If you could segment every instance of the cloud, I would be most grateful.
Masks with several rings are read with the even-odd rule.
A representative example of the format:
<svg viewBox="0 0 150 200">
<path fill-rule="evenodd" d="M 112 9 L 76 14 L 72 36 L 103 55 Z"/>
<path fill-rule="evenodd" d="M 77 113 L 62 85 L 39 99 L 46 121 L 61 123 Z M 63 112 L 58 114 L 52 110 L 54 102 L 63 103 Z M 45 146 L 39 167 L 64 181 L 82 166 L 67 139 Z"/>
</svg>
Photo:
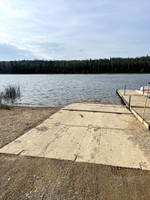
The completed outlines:
<svg viewBox="0 0 150 200">
<path fill-rule="evenodd" d="M 85 50 L 81 49 L 78 51 L 83 53 L 84 51 Z"/>
<path fill-rule="evenodd" d="M 18 59 L 16 60 L 27 59 L 35 59 L 35 56 L 29 51 L 17 48 L 17 47 L 10 44 L 2 43 L 0 43 L 0 60 L 13 60 Z"/>
<path fill-rule="evenodd" d="M 43 42 L 31 41 L 27 43 L 24 47 L 26 49 L 30 49 L 31 52 L 35 52 L 33 53 L 35 54 L 37 58 L 42 59 L 56 59 L 56 54 L 61 54 L 65 49 L 65 48 L 64 44 L 56 42 Z"/>
<path fill-rule="evenodd" d="M 63 44 L 55 42 L 32 42 L 31 45 L 32 45 L 39 48 L 40 49 L 41 49 L 46 52 L 48 51 L 49 52 L 57 52 L 63 50 L 64 48 Z"/>
<path fill-rule="evenodd" d="M 0 11 L 1 15 L 0 24 L 0 43 L 10 45 L 8 49 L 12 46 L 18 50 L 14 50 L 17 59 L 21 57 L 25 55 L 28 57 L 34 57 L 41 59 L 78 59 L 120 56 L 140 56 L 147 55 L 150 50 L 150 41 L 149 37 L 150 33 L 150 27 L 148 26 L 150 19 L 149 11 L 150 9 L 150 5 L 149 0 L 128 0 L 124 1 L 120 0 L 92 0 L 94 1 L 86 0 L 75 1 L 73 0 L 31 0 L 22 1 L 18 0 L 0 0 Z M 7 59 L 11 56 L 7 54 L 1 54 L 1 58 Z M 20 51 L 21 56 L 19 54 Z"/>
</svg>

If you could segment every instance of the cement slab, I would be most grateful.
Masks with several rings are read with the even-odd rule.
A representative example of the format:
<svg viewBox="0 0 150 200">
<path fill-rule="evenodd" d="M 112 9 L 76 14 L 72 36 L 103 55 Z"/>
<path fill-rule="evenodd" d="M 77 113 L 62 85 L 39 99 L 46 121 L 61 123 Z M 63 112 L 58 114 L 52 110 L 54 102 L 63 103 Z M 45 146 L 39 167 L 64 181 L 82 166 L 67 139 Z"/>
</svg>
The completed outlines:
<svg viewBox="0 0 150 200">
<path fill-rule="evenodd" d="M 104 164 L 117 166 L 143 169 L 150 170 L 150 162 L 148 158 L 144 156 L 143 152 L 140 150 L 139 146 L 135 146 L 129 139 L 129 135 L 126 133 L 129 128 L 135 122 L 135 118 L 131 115 L 111 113 L 104 113 L 62 110 L 52 116 L 46 120 L 41 124 L 35 128 L 31 130 L 9 144 L 0 149 L 0 153 L 4 153 L 21 155 L 41 157 L 70 160 L 78 162 L 88 162 L 100 164 Z M 79 104 L 80 108 L 81 107 L 86 105 Z M 118 110 L 120 106 L 116 106 Z M 78 105 L 72 105 L 73 107 Z M 106 110 L 107 108 L 110 106 L 106 106 Z M 122 109 L 122 105 L 120 108 Z"/>
<path fill-rule="evenodd" d="M 123 130 L 115 130 L 101 129 L 97 131 L 90 130 L 87 135 L 86 134 L 81 146 L 81 147 L 78 153 L 77 162 L 82 162 L 84 159 L 84 162 L 90 162 L 100 164 L 104 164 L 116 166 L 135 168 L 148 169 L 150 169 L 150 163 L 143 153 L 139 148 L 138 146 L 133 146 L 132 142 L 128 140 L 129 136 L 125 134 Z"/>
<path fill-rule="evenodd" d="M 134 121 L 134 119 L 131 114 L 129 115 L 120 114 L 112 113 L 100 113 L 77 111 L 60 110 L 60 111 L 55 114 L 47 120 L 47 123 L 60 124 L 72 126 L 89 126 L 105 128 L 116 129 L 124 129 L 128 127 L 128 124 Z"/>
<path fill-rule="evenodd" d="M 59 127 L 55 125 L 50 125 L 49 129 L 46 130 L 45 126 L 40 126 L 36 129 L 30 131 L 13 142 L 0 150 L 1 153 L 10 153 L 29 156 L 44 157 L 48 158 L 63 159 L 75 161 L 80 162 L 85 162 L 111 165 L 123 167 L 149 169 L 150 164 L 148 160 L 144 156 L 141 150 L 137 147 L 133 146 L 132 142 L 128 140 L 129 136 L 125 135 L 123 130 L 117 130 L 103 129 L 83 127 L 77 127 L 61 125 Z"/>
<path fill-rule="evenodd" d="M 76 104 L 72 104 L 67 106 L 63 108 L 63 110 L 67 110 L 82 111 L 100 112 L 107 113 L 117 113 L 126 114 L 130 114 L 130 111 L 125 108 L 125 107 L 121 105 L 105 104 L 99 104 L 83 103 L 74 103 Z"/>
<path fill-rule="evenodd" d="M 112 131 L 105 129 L 94 130 L 94 128 L 88 129 L 81 127 L 66 127 L 61 127 L 61 131 L 59 130 L 49 138 L 47 135 L 49 133 L 38 136 L 36 132 L 34 133 L 33 131 L 24 136 L 20 137 L 9 145 L 5 146 L 0 152 L 6 153 L 10 153 L 23 155 L 30 156 L 42 157 L 59 159 L 63 159 L 75 161 L 80 162 L 86 162 L 111 165 L 123 167 L 149 169 L 150 164 L 148 160 L 144 156 L 141 150 L 137 147 L 133 147 L 132 142 L 128 140 L 128 136 L 124 135 L 123 131 L 115 131 L 117 132 Z"/>
</svg>

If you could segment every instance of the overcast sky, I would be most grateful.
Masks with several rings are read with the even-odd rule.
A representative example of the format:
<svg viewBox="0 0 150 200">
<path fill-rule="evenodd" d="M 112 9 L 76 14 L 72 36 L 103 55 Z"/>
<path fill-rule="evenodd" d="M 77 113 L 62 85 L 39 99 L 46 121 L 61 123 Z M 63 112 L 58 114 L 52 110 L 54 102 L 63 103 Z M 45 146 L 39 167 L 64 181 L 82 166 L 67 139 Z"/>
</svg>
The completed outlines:
<svg viewBox="0 0 150 200">
<path fill-rule="evenodd" d="M 75 59 L 80 59 L 120 57 L 136 57 L 149 55 L 150 49 L 150 0 L 68 0 L 0 0 L 0 60 L 10 60 L 33 59 L 62 59 L 66 60 Z"/>
</svg>

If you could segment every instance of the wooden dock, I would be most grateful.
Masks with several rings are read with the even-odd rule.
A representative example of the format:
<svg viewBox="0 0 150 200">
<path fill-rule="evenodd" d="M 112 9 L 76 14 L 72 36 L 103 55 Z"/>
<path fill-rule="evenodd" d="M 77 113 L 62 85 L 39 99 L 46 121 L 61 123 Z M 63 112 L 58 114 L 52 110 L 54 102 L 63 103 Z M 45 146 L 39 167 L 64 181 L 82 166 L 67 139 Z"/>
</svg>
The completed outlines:
<svg viewBox="0 0 150 200">
<path fill-rule="evenodd" d="M 150 100 L 148 97 L 147 102 L 144 117 L 143 119 L 143 114 L 145 102 L 145 98 L 147 98 L 143 95 L 138 93 L 134 90 L 125 90 L 127 91 L 121 90 L 116 90 L 117 94 L 119 95 L 121 99 L 125 104 L 127 107 L 141 123 L 143 123 L 145 127 L 149 130 L 150 130 Z"/>
</svg>

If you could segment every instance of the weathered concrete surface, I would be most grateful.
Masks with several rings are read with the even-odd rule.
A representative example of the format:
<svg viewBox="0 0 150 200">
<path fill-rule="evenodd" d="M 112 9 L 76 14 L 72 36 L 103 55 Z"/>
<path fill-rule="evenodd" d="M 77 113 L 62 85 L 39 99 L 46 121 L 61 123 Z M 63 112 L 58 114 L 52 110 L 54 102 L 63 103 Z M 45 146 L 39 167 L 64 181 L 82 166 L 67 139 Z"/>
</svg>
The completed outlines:
<svg viewBox="0 0 150 200">
<path fill-rule="evenodd" d="M 136 116 L 141 123 L 143 123 L 143 113 L 145 102 L 145 96 L 141 95 L 134 90 L 126 90 L 125 96 L 124 94 L 124 90 L 118 90 L 118 93 L 121 98 L 127 105 L 128 107 L 129 103 L 129 97 L 131 94 L 131 109 L 130 109 L 132 113 Z M 150 100 L 148 97 L 147 99 L 147 104 L 144 117 L 144 125 L 145 125 L 148 130 L 150 126 Z"/>
<path fill-rule="evenodd" d="M 127 134 L 128 130 L 132 131 L 132 129 L 136 128 L 135 118 L 130 114 L 121 106 L 115 106 L 117 112 L 115 114 L 114 105 L 106 105 L 106 110 L 104 105 L 96 105 L 91 106 L 87 104 L 76 104 L 71 106 L 65 107 L 66 110 L 61 110 L 49 118 L 37 127 L 28 132 L 11 143 L 0 149 L 0 153 L 6 153 L 23 155 L 70 160 L 80 162 L 87 162 L 133 168 L 137 168 L 149 170 L 150 166 L 149 158 L 145 156 L 137 144 L 136 147 L 130 139 L 129 139 L 131 135 Z M 92 107 L 86 111 L 79 111 L 86 107 Z M 102 110 L 109 111 L 114 111 L 110 113 L 102 112 Z M 98 108 L 99 112 L 95 112 L 94 106 Z M 72 108 L 77 111 L 69 111 L 70 107 Z M 94 112 L 91 112 L 93 108 Z M 122 112 L 125 114 L 120 114 Z M 132 125 L 135 123 L 135 126 Z"/>
<path fill-rule="evenodd" d="M 83 104 L 79 103 L 75 103 L 70 105 L 69 105 L 63 108 L 62 110 L 67 110 L 78 111 L 76 110 L 81 111 L 87 111 L 96 112 L 111 113 L 117 113 L 126 114 L 130 114 L 130 111 L 125 108 L 124 106 L 120 105 L 104 104 L 96 104 L 86 103 L 88 104 L 82 103 Z"/>
<path fill-rule="evenodd" d="M 50 123 L 57 124 L 73 126 L 81 126 L 83 127 L 88 126 L 105 128 L 116 129 L 123 129 L 127 128 L 129 123 L 132 122 L 134 122 L 134 119 L 131 114 L 129 115 L 120 114 L 116 113 L 100 113 L 80 111 L 75 111 L 61 110 L 58 112 L 46 121 L 46 124 Z"/>
</svg>

